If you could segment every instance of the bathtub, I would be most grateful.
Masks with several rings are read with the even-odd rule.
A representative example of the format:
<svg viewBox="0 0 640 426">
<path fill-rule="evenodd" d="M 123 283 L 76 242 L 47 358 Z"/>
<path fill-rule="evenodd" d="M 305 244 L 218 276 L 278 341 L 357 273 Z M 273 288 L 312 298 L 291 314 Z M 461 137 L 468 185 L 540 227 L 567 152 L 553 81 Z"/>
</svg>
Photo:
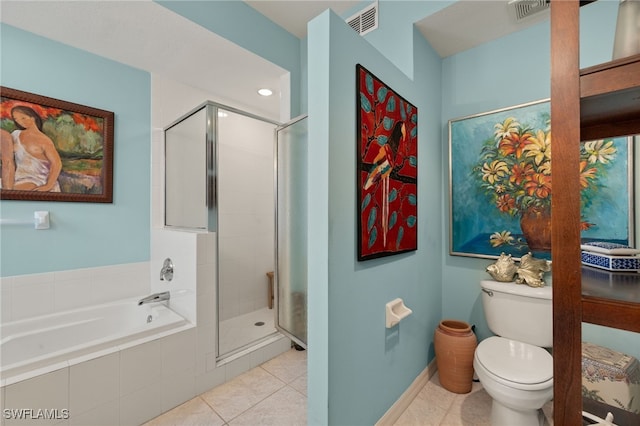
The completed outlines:
<svg viewBox="0 0 640 426">
<path fill-rule="evenodd" d="M 185 319 L 160 302 L 138 306 L 138 298 L 135 298 L 11 322 L 0 325 L 0 373 L 3 385 L 22 380 L 99 356 L 166 335 L 170 330 L 179 329 L 189 324 Z"/>
</svg>

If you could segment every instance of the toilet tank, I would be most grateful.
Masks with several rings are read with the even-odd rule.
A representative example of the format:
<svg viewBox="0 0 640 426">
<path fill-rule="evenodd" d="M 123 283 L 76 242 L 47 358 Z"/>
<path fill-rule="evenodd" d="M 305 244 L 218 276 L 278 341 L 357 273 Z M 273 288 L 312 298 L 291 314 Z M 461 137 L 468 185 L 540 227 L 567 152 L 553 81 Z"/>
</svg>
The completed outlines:
<svg viewBox="0 0 640 426">
<path fill-rule="evenodd" d="M 481 280 L 481 286 L 482 290 L 481 294 L 485 317 L 491 331 L 499 336 L 531 344 L 537 346 L 551 348 L 553 340 L 552 290 L 550 286 L 534 288 L 524 284 L 507 283 L 489 280 Z"/>
</svg>

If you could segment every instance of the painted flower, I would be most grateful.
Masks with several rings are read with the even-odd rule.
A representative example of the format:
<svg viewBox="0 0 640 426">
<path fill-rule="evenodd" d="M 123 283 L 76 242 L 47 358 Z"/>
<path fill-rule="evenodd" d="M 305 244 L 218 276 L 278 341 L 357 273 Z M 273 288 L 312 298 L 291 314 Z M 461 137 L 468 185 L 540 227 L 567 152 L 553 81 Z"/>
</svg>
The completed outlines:
<svg viewBox="0 0 640 426">
<path fill-rule="evenodd" d="M 513 133 L 517 133 L 520 127 L 520 123 L 517 122 L 515 118 L 509 117 L 502 123 L 498 123 L 494 125 L 495 130 L 494 134 L 497 141 L 500 141 L 508 137 Z"/>
<path fill-rule="evenodd" d="M 551 174 L 551 162 L 549 161 L 547 161 L 538 166 L 538 170 L 541 174 L 542 173 L 549 175 Z"/>
<path fill-rule="evenodd" d="M 534 196 L 539 199 L 545 199 L 550 197 L 551 193 L 551 176 L 540 173 L 536 173 L 527 180 L 524 184 L 524 188 L 526 193 L 530 196 Z"/>
<path fill-rule="evenodd" d="M 532 165 L 523 162 L 513 165 L 509 179 L 510 182 L 514 184 L 519 185 L 525 180 L 530 179 L 528 178 L 534 174 L 534 169 Z"/>
<path fill-rule="evenodd" d="M 544 162 L 548 163 L 551 158 L 551 133 L 550 131 L 546 133 L 542 130 L 538 130 L 535 135 L 530 138 L 529 143 L 524 148 L 527 157 L 533 157 L 535 165 L 539 166 Z"/>
<path fill-rule="evenodd" d="M 482 179 L 490 183 L 491 185 L 495 183 L 508 174 L 509 170 L 507 164 L 499 160 L 495 160 L 490 164 L 484 163 L 482 170 L 483 174 Z"/>
<path fill-rule="evenodd" d="M 535 129 L 513 117 L 509 117 L 495 124 L 492 137 L 485 140 L 480 155 L 480 161 L 473 167 L 472 171 L 480 187 L 499 212 L 513 216 L 520 216 L 529 209 L 550 210 L 552 189 L 551 158 L 551 133 L 548 116 L 544 128 Z M 589 200 L 598 188 L 600 176 L 615 158 L 617 151 L 613 139 L 586 142 L 580 145 L 580 185 L 584 199 Z M 494 233 L 491 237 L 491 244 L 495 247 L 506 243 L 510 236 L 506 231 Z M 595 225 L 583 219 L 581 229 L 588 229 Z"/>
<path fill-rule="evenodd" d="M 515 208 L 515 199 L 509 194 L 506 194 L 499 196 L 497 200 L 496 199 L 496 204 L 499 210 L 506 213 L 511 211 L 511 210 Z"/>
<path fill-rule="evenodd" d="M 513 244 L 514 238 L 509 231 L 502 231 L 493 233 L 490 237 L 490 244 L 494 247 L 498 247 L 502 245 L 509 244 Z"/>
<path fill-rule="evenodd" d="M 595 225 L 595 224 L 584 221 L 581 221 L 580 225 L 580 229 L 581 231 L 585 231 L 591 228 L 591 227 Z"/>
<path fill-rule="evenodd" d="M 527 144 L 531 143 L 531 134 L 525 131 L 522 134 L 518 133 L 512 133 L 507 137 L 506 137 L 499 142 L 498 147 L 503 156 L 508 156 L 514 153 L 516 158 L 520 158 Z"/>
<path fill-rule="evenodd" d="M 607 163 L 615 158 L 616 149 L 613 145 L 612 139 L 606 142 L 603 140 L 597 140 L 584 143 L 584 149 L 588 155 L 588 159 L 589 163 L 594 163 L 599 162 L 603 164 L 607 164 Z"/>
<path fill-rule="evenodd" d="M 586 168 L 588 163 L 585 159 L 580 162 L 580 183 L 582 188 L 589 188 L 589 180 L 592 180 L 596 178 L 597 170 L 595 167 Z"/>
</svg>

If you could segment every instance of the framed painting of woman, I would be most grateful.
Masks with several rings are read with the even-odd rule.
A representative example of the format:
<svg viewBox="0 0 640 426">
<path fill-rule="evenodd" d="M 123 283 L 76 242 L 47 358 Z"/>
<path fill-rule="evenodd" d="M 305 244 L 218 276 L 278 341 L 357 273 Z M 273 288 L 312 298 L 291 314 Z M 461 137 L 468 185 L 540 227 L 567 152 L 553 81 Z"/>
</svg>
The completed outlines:
<svg viewBox="0 0 640 426">
<path fill-rule="evenodd" d="M 114 113 L 107 111 L 0 86 L 0 151 L 1 163 L 0 200 L 60 201 L 111 203 L 113 191 L 113 147 Z"/>
</svg>

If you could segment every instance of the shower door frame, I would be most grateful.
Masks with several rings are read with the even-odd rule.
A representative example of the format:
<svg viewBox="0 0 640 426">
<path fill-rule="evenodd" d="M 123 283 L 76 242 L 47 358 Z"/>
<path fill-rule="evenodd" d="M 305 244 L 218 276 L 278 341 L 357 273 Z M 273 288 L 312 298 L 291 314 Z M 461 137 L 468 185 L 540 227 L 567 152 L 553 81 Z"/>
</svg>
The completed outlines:
<svg viewBox="0 0 640 426">
<path fill-rule="evenodd" d="M 164 183 L 166 193 L 168 184 L 166 171 L 167 165 L 167 143 L 166 139 L 168 131 L 203 110 L 205 110 L 206 123 L 204 128 L 205 132 L 205 150 L 206 160 L 205 180 L 204 184 L 206 193 L 205 198 L 206 222 L 199 226 L 179 225 L 175 225 L 167 223 L 167 200 L 165 194 L 163 210 L 164 208 L 163 226 L 168 229 L 183 230 L 190 230 L 212 232 L 217 232 L 217 221 L 218 217 L 217 208 L 217 197 L 215 181 L 215 177 L 217 173 L 217 142 L 215 138 L 215 133 L 212 129 L 212 125 L 217 126 L 217 104 L 210 101 L 205 101 L 175 120 L 163 129 L 164 149 L 164 166 L 165 170 Z"/>
<path fill-rule="evenodd" d="M 207 101 L 202 105 L 211 106 L 213 110 L 212 126 L 209 126 L 207 140 L 211 140 L 213 148 L 212 152 L 213 166 L 210 170 L 214 170 L 213 183 L 213 202 L 215 206 L 216 238 L 215 237 L 216 252 L 215 267 L 216 289 L 216 336 L 215 343 L 216 365 L 222 365 L 233 360 L 247 349 L 252 347 L 263 341 L 269 340 L 280 332 L 275 328 L 273 332 L 263 337 L 224 353 L 220 353 L 220 305 L 221 301 L 220 294 L 220 288 L 221 284 L 220 275 L 220 255 L 219 208 L 218 199 L 220 186 L 219 171 L 219 120 L 218 111 L 223 110 L 274 125 L 273 133 L 275 134 L 281 123 L 270 119 L 213 101 Z M 273 165 L 274 174 L 277 172 L 276 168 L 277 160 L 274 156 Z M 277 243 L 277 235 L 274 227 L 274 248 Z M 277 215 L 277 205 L 273 205 L 275 215 Z M 277 270 L 277 264 L 274 264 L 274 271 Z M 274 316 L 274 325 L 275 327 L 276 319 Z"/>
<path fill-rule="evenodd" d="M 287 122 L 280 125 L 275 129 L 274 136 L 274 209 L 275 226 L 274 249 L 274 261 L 275 265 L 274 272 L 274 317 L 274 324 L 277 331 L 284 335 L 298 345 L 305 349 L 307 348 L 307 343 L 301 340 L 301 339 L 279 325 L 279 314 L 280 310 L 279 295 L 279 267 L 278 256 L 279 252 L 278 237 L 279 210 L 278 207 L 278 179 L 279 173 L 278 150 L 278 132 L 299 122 L 308 118 L 308 114 L 303 114 Z M 308 330 L 308 319 L 305 325 Z M 307 309 L 307 303 L 304 308 Z"/>
</svg>

